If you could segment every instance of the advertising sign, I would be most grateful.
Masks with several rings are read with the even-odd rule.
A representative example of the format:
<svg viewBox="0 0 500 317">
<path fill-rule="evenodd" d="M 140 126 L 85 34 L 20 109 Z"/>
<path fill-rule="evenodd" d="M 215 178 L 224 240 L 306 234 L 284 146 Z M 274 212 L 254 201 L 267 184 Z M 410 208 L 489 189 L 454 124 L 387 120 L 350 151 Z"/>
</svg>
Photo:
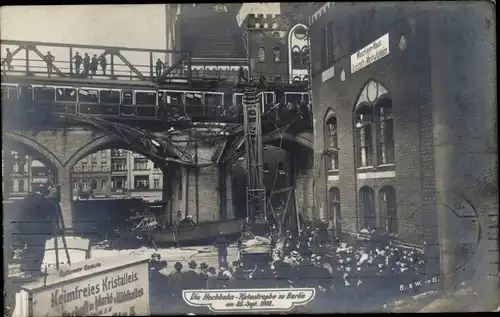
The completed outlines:
<svg viewBox="0 0 500 317">
<path fill-rule="evenodd" d="M 390 54 L 389 45 L 389 34 L 385 34 L 380 38 L 376 40 L 357 52 L 351 55 L 351 73 L 354 73 L 359 70 L 386 56 Z"/>
<path fill-rule="evenodd" d="M 148 259 L 137 260 L 137 257 L 127 257 L 126 259 L 120 258 L 105 258 L 97 260 L 88 260 L 72 266 L 61 266 L 61 271 L 52 271 L 45 281 L 39 281 L 22 287 L 31 294 L 31 303 L 29 311 L 29 316 L 122 316 L 149 315 L 149 300 Z"/>
</svg>

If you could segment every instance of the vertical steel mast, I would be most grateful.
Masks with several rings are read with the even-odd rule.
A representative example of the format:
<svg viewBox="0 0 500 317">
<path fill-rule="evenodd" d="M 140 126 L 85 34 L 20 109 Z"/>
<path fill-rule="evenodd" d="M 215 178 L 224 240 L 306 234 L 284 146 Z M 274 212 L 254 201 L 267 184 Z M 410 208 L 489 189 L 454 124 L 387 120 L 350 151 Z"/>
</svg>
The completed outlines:
<svg viewBox="0 0 500 317">
<path fill-rule="evenodd" d="M 255 83 L 251 83 L 245 88 L 243 104 L 245 149 L 246 149 L 246 164 L 247 186 L 246 190 L 247 202 L 247 215 L 249 223 L 261 223 L 266 221 L 266 193 L 263 181 L 263 146 L 262 142 L 261 107 L 258 97 L 258 92 Z"/>
</svg>

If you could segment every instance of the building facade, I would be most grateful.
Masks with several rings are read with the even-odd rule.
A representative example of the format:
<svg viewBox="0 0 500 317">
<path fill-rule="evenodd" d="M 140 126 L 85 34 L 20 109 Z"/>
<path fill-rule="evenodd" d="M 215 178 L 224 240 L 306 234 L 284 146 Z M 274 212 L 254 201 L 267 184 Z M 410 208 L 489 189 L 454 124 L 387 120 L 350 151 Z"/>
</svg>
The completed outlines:
<svg viewBox="0 0 500 317">
<path fill-rule="evenodd" d="M 96 152 L 78 162 L 72 169 L 73 200 L 125 198 L 139 198 L 149 201 L 162 201 L 163 173 L 153 162 L 138 154 L 129 151 L 117 149 L 109 149 Z M 11 199 L 22 198 L 39 187 L 54 183 L 54 173 L 41 162 L 29 156 L 12 151 L 10 158 L 2 157 L 2 186 L 4 199 Z"/>
<path fill-rule="evenodd" d="M 449 188 L 470 188 L 471 180 L 455 174 L 454 169 L 467 169 L 469 174 L 474 172 L 451 157 L 464 155 L 456 152 L 458 144 L 473 146 L 472 134 L 477 136 L 480 132 L 465 128 L 467 118 L 482 117 L 492 127 L 494 123 L 487 116 L 494 115 L 487 102 L 479 107 L 473 96 L 464 94 L 464 88 L 473 86 L 491 96 L 490 92 L 463 76 L 465 71 L 463 63 L 449 62 L 468 59 L 469 63 L 485 70 L 484 63 L 470 53 L 457 37 L 462 32 L 469 45 L 475 46 L 471 31 L 464 29 L 457 20 L 447 17 L 448 9 L 444 6 L 438 11 L 431 13 L 413 5 L 333 3 L 329 2 L 310 16 L 310 35 L 312 59 L 312 94 L 315 137 L 316 211 L 318 215 L 336 219 L 336 231 L 353 235 L 364 229 L 374 228 L 405 243 L 421 245 L 436 240 L 438 222 L 442 226 L 450 212 L 440 202 L 447 201 L 451 205 L 457 205 L 456 193 L 451 193 Z M 478 28 L 479 15 L 476 11 L 469 16 L 462 9 L 459 16 Z M 465 130 L 461 131 L 456 118 L 457 112 L 463 113 L 459 120 Z M 442 144 L 454 144 L 452 148 L 443 149 Z M 482 129 L 481 133 L 493 137 L 490 132 Z M 477 107 L 464 109 L 464 103 Z"/>
</svg>

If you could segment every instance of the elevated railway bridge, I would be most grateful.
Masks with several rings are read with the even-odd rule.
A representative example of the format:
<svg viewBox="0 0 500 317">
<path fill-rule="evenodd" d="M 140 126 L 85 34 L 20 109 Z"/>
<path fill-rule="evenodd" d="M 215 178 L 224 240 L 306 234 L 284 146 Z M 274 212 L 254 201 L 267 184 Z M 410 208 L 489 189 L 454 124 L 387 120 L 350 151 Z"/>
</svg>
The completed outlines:
<svg viewBox="0 0 500 317">
<path fill-rule="evenodd" d="M 1 40 L 2 52 L 2 91 L 3 151 L 21 150 L 41 161 L 56 172 L 56 186 L 66 228 L 73 228 L 71 168 L 81 159 L 99 150 L 110 148 L 130 149 L 152 160 L 162 169 L 164 176 L 163 198 L 168 203 L 166 212 L 181 212 L 192 215 L 196 222 L 234 217 L 231 189 L 230 165 L 243 156 L 248 159 L 243 118 L 245 91 L 248 85 L 239 81 L 238 74 L 204 74 L 193 76 L 190 52 L 66 44 Z M 293 184 L 297 189 L 297 202 L 306 209 L 312 206 L 312 131 L 309 96 L 307 84 L 290 84 L 284 82 L 259 83 L 259 89 L 255 92 L 262 121 L 262 144 L 272 144 L 294 153 Z M 95 55 L 94 66 L 75 65 L 75 53 Z M 156 71 L 157 59 L 176 61 Z M 177 182 L 186 183 L 183 195 L 177 195 Z M 106 70 L 94 68 L 106 59 Z M 5 54 L 7 47 L 11 54 Z"/>
</svg>

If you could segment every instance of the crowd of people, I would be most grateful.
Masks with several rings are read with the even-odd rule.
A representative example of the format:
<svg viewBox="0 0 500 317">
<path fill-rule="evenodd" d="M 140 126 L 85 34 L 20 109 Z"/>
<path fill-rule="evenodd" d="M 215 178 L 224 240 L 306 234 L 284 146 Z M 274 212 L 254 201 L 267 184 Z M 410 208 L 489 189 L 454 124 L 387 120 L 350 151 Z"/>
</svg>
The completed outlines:
<svg viewBox="0 0 500 317">
<path fill-rule="evenodd" d="M 425 281 L 425 260 L 422 252 L 418 250 L 394 246 L 388 243 L 383 244 L 358 241 L 348 243 L 330 239 L 327 220 L 317 221 L 315 226 L 307 225 L 307 218 L 303 230 L 294 237 L 291 231 L 286 231 L 282 250 L 275 250 L 269 261 L 256 262 L 239 259 L 230 265 L 210 266 L 204 263 L 189 262 L 186 270 L 180 262 L 173 264 L 173 271 L 169 274 L 160 274 L 153 278 L 151 288 L 159 290 L 160 297 L 168 297 L 170 303 L 178 303 L 170 307 L 179 309 L 183 308 L 182 289 L 246 289 L 269 288 L 315 288 L 318 302 L 330 298 L 330 304 L 367 303 L 368 299 L 375 300 L 378 294 L 378 300 L 387 300 L 387 294 L 398 294 L 409 285 L 413 285 L 413 291 L 419 291 L 426 283 L 415 283 L 415 281 Z M 155 257 L 151 263 L 152 270 L 156 272 L 164 271 L 170 264 Z M 162 303 L 166 298 L 152 299 L 152 303 Z M 318 310 L 316 306 L 310 310 Z"/>
</svg>

